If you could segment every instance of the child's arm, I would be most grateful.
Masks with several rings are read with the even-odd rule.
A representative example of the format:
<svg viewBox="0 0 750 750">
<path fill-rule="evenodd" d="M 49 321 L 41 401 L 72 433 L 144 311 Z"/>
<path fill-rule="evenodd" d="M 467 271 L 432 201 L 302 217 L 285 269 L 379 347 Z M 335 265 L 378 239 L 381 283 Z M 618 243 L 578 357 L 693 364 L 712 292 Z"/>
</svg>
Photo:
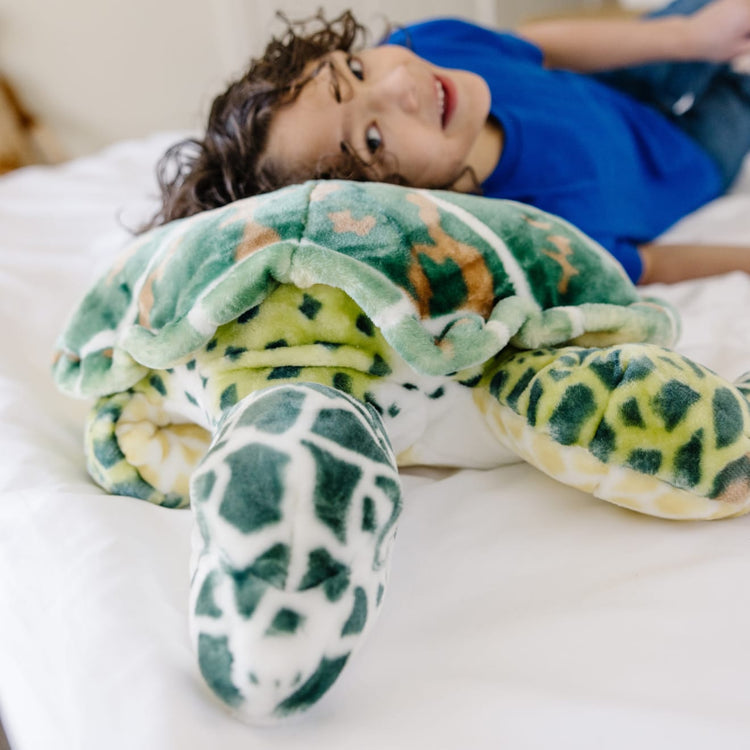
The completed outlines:
<svg viewBox="0 0 750 750">
<path fill-rule="evenodd" d="M 639 283 L 672 283 L 689 279 L 706 277 L 736 271 L 750 272 L 750 247 L 736 245 L 692 245 L 647 243 L 638 248 L 643 264 L 643 270 Z"/>
<path fill-rule="evenodd" d="M 597 71 L 650 62 L 672 60 L 706 60 L 718 62 L 727 61 L 750 52 L 750 0 L 716 0 L 689 16 L 673 15 L 652 18 L 644 17 L 563 19 L 533 22 L 519 27 L 517 33 L 543 50 L 547 67 L 565 68 L 582 72 Z"/>
</svg>

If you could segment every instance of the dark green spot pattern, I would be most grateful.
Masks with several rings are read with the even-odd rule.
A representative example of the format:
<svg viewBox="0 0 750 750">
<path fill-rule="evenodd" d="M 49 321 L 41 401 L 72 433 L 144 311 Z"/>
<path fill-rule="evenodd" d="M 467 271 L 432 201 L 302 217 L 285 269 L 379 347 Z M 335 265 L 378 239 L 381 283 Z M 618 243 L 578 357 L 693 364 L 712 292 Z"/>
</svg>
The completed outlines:
<svg viewBox="0 0 750 750">
<path fill-rule="evenodd" d="M 114 435 L 103 439 L 98 439 L 94 441 L 92 447 L 94 458 L 104 469 L 109 469 L 125 458 Z"/>
<path fill-rule="evenodd" d="M 285 472 L 289 459 L 287 455 L 265 445 L 253 443 L 239 449 L 224 459 L 231 471 L 231 478 L 226 489 L 219 510 L 221 516 L 243 533 L 250 533 L 270 524 L 278 522 L 282 518 L 281 507 L 285 484 Z"/>
<path fill-rule="evenodd" d="M 267 378 L 268 380 L 291 379 L 298 378 L 303 368 L 299 366 L 286 365 L 288 366 L 280 366 L 272 369 Z"/>
<path fill-rule="evenodd" d="M 323 306 L 321 302 L 308 294 L 304 294 L 303 301 L 298 308 L 308 319 L 313 320 Z"/>
<path fill-rule="evenodd" d="M 367 621 L 367 595 L 361 585 L 354 589 L 354 605 L 352 608 L 352 612 L 341 631 L 341 636 L 354 635 L 358 635 L 365 629 L 365 625 Z"/>
<path fill-rule="evenodd" d="M 377 522 L 375 504 L 371 497 L 364 497 L 363 504 L 362 524 L 361 526 L 362 530 L 371 533 L 375 531 L 377 527 Z"/>
<path fill-rule="evenodd" d="M 664 384 L 654 399 L 654 408 L 664 422 L 667 431 L 671 432 L 686 416 L 691 406 L 700 399 L 700 394 L 695 391 L 687 385 L 677 380 L 671 380 Z"/>
<path fill-rule="evenodd" d="M 595 433 L 589 445 L 589 449 L 593 455 L 603 463 L 608 463 L 611 453 L 616 449 L 616 433 L 606 421 L 602 419 L 599 424 Z"/>
<path fill-rule="evenodd" d="M 352 377 L 346 373 L 338 372 L 333 376 L 332 383 L 333 387 L 345 393 L 350 394 L 352 391 Z"/>
<path fill-rule="evenodd" d="M 391 368 L 383 358 L 382 356 L 376 353 L 373 357 L 373 362 L 369 370 L 369 374 L 378 377 L 385 377 L 391 374 Z"/>
<path fill-rule="evenodd" d="M 205 502 L 209 497 L 215 484 L 216 478 L 214 471 L 210 470 L 202 474 L 193 477 L 191 484 L 191 495 L 192 499 L 198 502 Z"/>
<path fill-rule="evenodd" d="M 214 596 L 215 582 L 219 575 L 217 571 L 212 571 L 206 578 L 202 585 L 196 601 L 195 614 L 201 616 L 206 616 L 214 618 L 220 617 L 223 613 L 216 603 Z"/>
<path fill-rule="evenodd" d="M 285 348 L 289 346 L 287 340 L 282 338 L 271 342 L 267 343 L 264 348 L 266 350 L 270 350 L 282 348 Z"/>
<path fill-rule="evenodd" d="M 750 486 L 750 457 L 745 455 L 731 462 L 717 475 L 709 497 L 716 498 L 728 491 L 733 484 L 738 483 L 745 484 L 746 488 Z"/>
<path fill-rule="evenodd" d="M 248 619 L 252 617 L 263 596 L 268 588 L 268 584 L 256 577 L 253 572 L 251 567 L 243 571 L 234 571 L 231 575 L 234 585 L 235 600 L 237 607 L 237 611 L 244 617 Z"/>
<path fill-rule="evenodd" d="M 363 314 L 359 315 L 356 321 L 356 328 L 365 335 L 369 337 L 373 336 L 375 332 L 375 327 L 370 318 Z"/>
<path fill-rule="evenodd" d="M 276 544 L 257 557 L 252 564 L 243 570 L 235 570 L 231 572 L 232 579 L 234 583 L 234 592 L 238 612 L 246 618 L 251 618 L 269 586 L 280 589 L 284 587 L 289 567 L 289 548 L 284 544 Z"/>
<path fill-rule="evenodd" d="M 582 428 L 585 423 L 596 411 L 596 403 L 594 394 L 591 388 L 582 384 L 575 384 L 566 389 L 550 418 L 550 429 L 552 438 L 563 445 L 571 445 L 577 443 Z"/>
<path fill-rule="evenodd" d="M 257 578 L 279 589 L 285 588 L 291 554 L 288 544 L 277 543 L 258 556 L 247 570 Z"/>
<path fill-rule="evenodd" d="M 518 401 L 537 373 L 533 368 L 528 368 L 518 380 L 506 398 L 507 403 L 510 408 L 518 413 Z"/>
<path fill-rule="evenodd" d="M 631 397 L 622 404 L 620 410 L 620 415 L 623 422 L 626 426 L 644 428 L 645 424 L 636 397 Z"/>
<path fill-rule="evenodd" d="M 364 589 L 360 587 L 356 587 L 354 591 L 354 603 L 352 611 L 349 617 L 344 625 L 341 633 L 342 637 L 349 635 L 355 635 L 361 633 L 364 628 L 366 623 L 368 610 L 367 603 L 367 597 Z"/>
<path fill-rule="evenodd" d="M 537 418 L 537 411 L 540 400 L 544 392 L 544 387 L 541 381 L 538 378 L 533 384 L 530 391 L 527 412 L 527 422 L 532 427 L 536 426 Z"/>
<path fill-rule="evenodd" d="M 743 412 L 737 399 L 728 388 L 722 387 L 716 390 L 712 403 L 714 428 L 716 436 L 716 448 L 723 448 L 733 444 L 742 433 L 744 425 Z"/>
<path fill-rule="evenodd" d="M 225 410 L 236 404 L 238 399 L 237 389 L 237 385 L 233 383 L 226 388 L 220 395 L 220 406 L 221 410 Z"/>
<path fill-rule="evenodd" d="M 294 611 L 286 608 L 282 608 L 277 613 L 267 631 L 266 634 L 272 636 L 278 636 L 293 635 L 304 622 L 305 617 Z"/>
<path fill-rule="evenodd" d="M 623 377 L 623 382 L 630 382 L 644 380 L 652 373 L 655 368 L 654 364 L 648 357 L 644 357 L 636 358 L 628 362 L 625 373 Z"/>
<path fill-rule="evenodd" d="M 699 428 L 691 437 L 689 441 L 677 449 L 674 462 L 676 483 L 679 487 L 688 488 L 694 487 L 702 480 L 701 459 L 703 454 L 704 430 Z"/>
<path fill-rule="evenodd" d="M 309 553 L 308 568 L 299 587 L 300 592 L 321 585 L 329 601 L 337 601 L 349 585 L 350 570 L 347 565 L 334 559 L 325 548 L 318 548 Z"/>
<path fill-rule="evenodd" d="M 314 507 L 317 518 L 331 530 L 339 541 L 346 542 L 346 532 L 347 514 L 353 495 L 363 474 L 359 467 L 337 458 L 330 453 L 311 443 L 303 441 L 314 457 L 316 468 L 314 495 Z"/>
<path fill-rule="evenodd" d="M 149 379 L 149 384 L 163 396 L 167 396 L 167 390 L 162 378 L 157 374 L 152 374 Z"/>
<path fill-rule="evenodd" d="M 509 373 L 505 370 L 501 370 L 492 377 L 489 386 L 490 393 L 494 398 L 498 399 L 509 378 Z"/>
<path fill-rule="evenodd" d="M 592 360 L 590 364 L 590 368 L 610 391 L 614 390 L 621 381 L 624 375 L 624 371 L 620 361 L 620 352 L 616 350 L 605 357 Z"/>
<path fill-rule="evenodd" d="M 285 716 L 296 711 L 303 710 L 311 706 L 318 701 L 321 697 L 333 684 L 343 669 L 350 654 L 345 655 L 331 660 L 324 657 L 315 671 L 307 681 L 294 693 L 277 707 L 276 713 L 280 715 Z"/>
<path fill-rule="evenodd" d="M 263 395 L 246 407 L 238 420 L 238 426 L 252 426 L 264 432 L 272 434 L 282 434 L 295 424 L 301 411 L 306 396 L 301 392 L 284 388 L 283 390 L 276 390 Z"/>
<path fill-rule="evenodd" d="M 652 475 L 656 474 L 661 466 L 663 458 L 661 451 L 654 449 L 636 449 L 631 452 L 626 463 L 631 468 L 640 473 L 648 475 Z"/>
<path fill-rule="evenodd" d="M 224 356 L 228 359 L 233 362 L 237 360 L 247 351 L 247 347 L 227 346 L 224 352 Z"/>
<path fill-rule="evenodd" d="M 374 461 L 381 463 L 388 463 L 388 459 L 380 445 L 376 442 L 367 426 L 362 423 L 361 417 L 346 410 L 333 408 L 320 410 L 311 429 L 312 433 L 325 438 L 341 446 L 354 451 Z"/>
<path fill-rule="evenodd" d="M 216 637 L 200 633 L 198 645 L 198 659 L 200 671 L 208 684 L 221 699 L 230 706 L 237 706 L 241 701 L 243 697 L 231 681 L 231 670 L 233 659 L 226 636 Z"/>
<path fill-rule="evenodd" d="M 237 319 L 237 323 L 244 324 L 256 317 L 259 311 L 259 306 L 255 306 L 242 313 Z"/>
</svg>

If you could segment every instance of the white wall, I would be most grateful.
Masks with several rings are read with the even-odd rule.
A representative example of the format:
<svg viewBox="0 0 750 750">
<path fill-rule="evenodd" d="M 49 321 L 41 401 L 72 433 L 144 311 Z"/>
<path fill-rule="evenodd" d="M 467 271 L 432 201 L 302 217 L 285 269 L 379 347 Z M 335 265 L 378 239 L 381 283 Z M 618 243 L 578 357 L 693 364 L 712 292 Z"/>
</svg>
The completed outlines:
<svg viewBox="0 0 750 750">
<path fill-rule="evenodd" d="M 382 18 L 404 23 L 426 15 L 461 15 L 492 24 L 511 26 L 524 15 L 575 5 L 578 0 L 349 0 L 289 0 L 285 2 L 270 0 L 0 0 L 0 70 L 16 85 L 27 106 L 50 126 L 67 154 L 74 156 L 90 152 L 116 140 L 140 136 L 158 130 L 199 128 L 214 94 L 236 73 L 243 69 L 250 55 L 259 52 L 271 29 L 282 29 L 274 17 L 276 9 L 283 9 L 292 18 L 310 15 L 319 5 L 334 13 L 351 6 L 365 22 L 382 31 Z"/>
<path fill-rule="evenodd" d="M 208 0 L 0 0 L 0 68 L 9 76 L 29 108 L 51 125 L 70 155 L 84 153 L 120 138 L 142 135 L 153 130 L 192 127 L 206 104 L 207 94 L 221 84 L 228 72 L 215 9 L 221 3 Z"/>
</svg>

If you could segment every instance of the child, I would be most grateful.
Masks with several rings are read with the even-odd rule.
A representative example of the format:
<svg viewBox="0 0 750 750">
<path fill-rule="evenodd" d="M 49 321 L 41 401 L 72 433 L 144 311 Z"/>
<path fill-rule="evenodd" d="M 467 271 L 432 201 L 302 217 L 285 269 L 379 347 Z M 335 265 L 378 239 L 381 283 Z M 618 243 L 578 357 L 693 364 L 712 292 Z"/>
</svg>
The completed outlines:
<svg viewBox="0 0 750 750">
<path fill-rule="evenodd" d="M 452 19 L 430 21 L 395 31 L 385 45 L 361 49 L 357 45 L 362 29 L 349 13 L 305 36 L 291 23 L 284 38 L 272 40 L 261 59 L 214 101 L 204 138 L 176 144 L 159 165 L 164 202 L 156 224 L 311 178 L 373 180 L 464 191 L 527 202 L 568 219 L 611 251 L 635 282 L 673 281 L 737 270 L 750 271 L 750 247 L 651 245 L 651 241 L 677 220 L 724 192 L 734 179 L 750 146 L 750 77 L 735 71 L 729 63 L 750 52 L 750 0 L 677 0 L 665 10 L 644 18 L 559 20 L 529 24 L 512 33 L 501 33 Z"/>
</svg>

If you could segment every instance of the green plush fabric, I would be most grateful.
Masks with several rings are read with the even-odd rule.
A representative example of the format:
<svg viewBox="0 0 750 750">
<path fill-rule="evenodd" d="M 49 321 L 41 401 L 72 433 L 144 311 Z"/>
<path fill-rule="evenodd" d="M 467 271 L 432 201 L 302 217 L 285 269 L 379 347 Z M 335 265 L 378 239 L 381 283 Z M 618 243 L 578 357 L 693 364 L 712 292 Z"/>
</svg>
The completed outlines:
<svg viewBox="0 0 750 750">
<path fill-rule="evenodd" d="M 452 193 L 427 192 L 371 183 L 313 182 L 243 201 L 166 226 L 135 242 L 119 264 L 90 291 L 60 340 L 54 376 L 60 388 L 73 395 L 101 395 L 129 388 L 151 369 L 165 369 L 208 342 L 217 328 L 261 304 L 279 283 L 304 288 L 320 283 L 342 290 L 357 303 L 394 350 L 418 372 L 439 376 L 482 363 L 509 343 L 528 348 L 591 340 L 600 345 L 622 341 L 646 341 L 669 345 L 678 334 L 674 315 L 662 303 L 641 300 L 617 263 L 608 254 L 566 222 L 520 204 Z"/>
<path fill-rule="evenodd" d="M 613 258 L 568 223 L 517 203 L 369 183 L 311 182 L 237 203 L 162 227 L 138 239 L 87 295 L 60 336 L 52 371 L 59 387 L 70 395 L 97 398 L 86 428 L 86 458 L 91 476 L 105 489 L 169 507 L 191 507 L 194 515 L 190 626 L 199 669 L 213 693 L 242 718 L 255 723 L 273 722 L 310 707 L 330 688 L 380 612 L 401 501 L 397 467 L 412 464 L 490 467 L 520 457 L 558 480 L 613 503 L 661 517 L 691 519 L 737 515 L 750 510 L 750 375 L 735 386 L 669 350 L 679 332 L 675 313 L 657 300 L 642 299 Z"/>
</svg>

